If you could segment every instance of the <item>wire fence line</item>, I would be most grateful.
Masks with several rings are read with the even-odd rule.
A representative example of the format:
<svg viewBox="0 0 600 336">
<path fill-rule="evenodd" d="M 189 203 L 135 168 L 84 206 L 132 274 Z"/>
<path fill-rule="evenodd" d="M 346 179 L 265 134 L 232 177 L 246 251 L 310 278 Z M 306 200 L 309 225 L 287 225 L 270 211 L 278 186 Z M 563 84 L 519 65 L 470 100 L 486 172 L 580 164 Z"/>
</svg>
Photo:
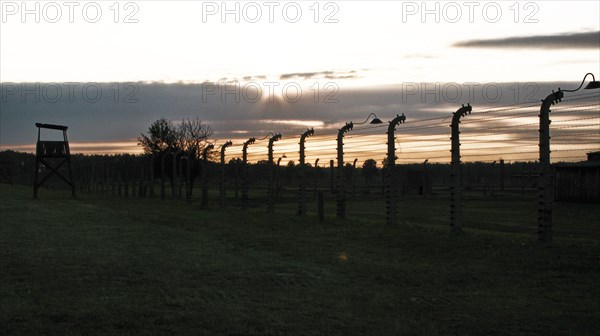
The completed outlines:
<svg viewBox="0 0 600 336">
<path fill-rule="evenodd" d="M 538 118 L 539 102 L 531 101 L 478 109 L 474 105 L 472 114 L 461 121 L 461 139 L 464 162 L 485 161 L 491 156 L 496 156 L 508 162 L 517 161 L 537 161 L 536 151 L 515 151 L 516 148 L 531 147 L 537 146 Z M 553 161 L 585 159 L 586 151 L 600 150 L 600 96 L 596 93 L 578 93 L 563 99 L 563 103 L 576 102 L 552 107 L 552 144 L 556 146 L 577 145 L 567 151 L 576 153 L 579 155 L 561 155 L 568 149 L 560 147 L 554 150 Z M 428 159 L 438 163 L 450 163 L 449 121 L 451 114 L 445 116 L 417 119 L 413 119 L 407 112 L 407 121 L 397 128 L 395 142 L 400 163 L 417 163 Z M 367 159 L 374 159 L 380 168 L 386 155 L 386 132 L 387 122 L 382 124 L 355 126 L 352 130 L 344 135 L 344 156 L 348 163 L 358 159 L 358 165 L 362 166 Z M 310 137 L 305 143 L 307 159 L 318 159 L 324 163 L 336 158 L 338 145 L 336 141 L 337 129 L 317 129 L 314 136 Z M 285 165 L 291 162 L 297 162 L 299 134 L 285 135 L 273 147 L 274 158 L 282 158 L 281 163 Z M 253 163 L 266 160 L 268 137 L 248 146 L 248 162 Z M 225 152 L 226 162 L 242 157 L 242 144 L 234 142 Z M 219 161 L 214 154 L 210 159 Z"/>
<path fill-rule="evenodd" d="M 247 187 L 251 190 L 269 190 L 269 203 L 275 195 L 304 192 L 312 187 L 314 197 L 319 190 L 338 195 L 338 207 L 345 202 L 346 193 L 367 193 L 393 199 L 399 195 L 424 195 L 447 192 L 452 184 L 451 164 L 456 162 L 452 155 L 451 124 L 452 114 L 432 118 L 414 119 L 406 112 L 406 122 L 396 125 L 392 144 L 388 143 L 388 123 L 357 125 L 343 135 L 340 148 L 339 129 L 318 129 L 304 141 L 306 168 L 298 166 L 301 134 L 283 135 L 279 141 L 270 142 L 268 136 L 259 136 L 247 149 L 247 159 L 250 167 L 241 163 L 243 148 L 242 141 L 236 141 L 224 151 L 226 165 L 221 165 L 218 155 L 220 140 L 216 143 L 210 159 L 206 161 L 185 157 L 185 153 L 166 155 L 162 157 L 142 156 L 127 156 L 74 160 L 75 180 L 81 191 L 90 193 L 97 192 L 123 197 L 185 198 L 189 201 L 198 196 L 198 189 L 204 190 L 200 197 L 204 200 L 208 197 L 207 189 L 220 185 L 221 201 L 236 202 Z M 539 103 L 526 102 L 478 110 L 474 105 L 471 112 L 460 120 L 460 152 L 459 163 L 462 167 L 461 189 L 485 193 L 500 191 L 532 195 L 539 189 L 538 172 L 540 138 Z M 588 152 L 600 151 L 600 94 L 581 94 L 572 96 L 551 109 L 551 158 L 554 163 L 562 161 L 584 161 Z M 399 168 L 393 174 L 387 165 L 391 154 Z M 273 143 L 271 163 L 267 154 L 269 143 Z M 390 185 L 397 185 L 391 191 L 387 190 Z M 391 144 L 395 152 L 389 153 Z"/>
<path fill-rule="evenodd" d="M 516 148 L 537 146 L 536 135 L 539 124 L 538 117 L 539 103 L 523 103 L 491 108 L 479 111 L 474 106 L 472 114 L 461 122 L 461 127 L 465 162 L 470 162 L 496 155 L 507 161 L 537 161 L 536 151 L 515 151 Z M 558 106 L 553 109 L 553 134 L 552 143 L 558 146 L 575 144 L 571 143 L 574 136 L 584 136 L 575 148 L 567 150 L 581 153 L 579 159 L 584 159 L 587 151 L 600 150 L 600 109 L 599 96 L 595 94 L 579 94 L 564 100 L 577 103 L 566 106 Z M 398 151 L 398 159 L 403 163 L 414 163 L 428 159 L 441 163 L 450 163 L 450 155 L 443 156 L 438 154 L 450 150 L 448 116 L 411 120 L 407 114 L 407 122 L 398 127 L 395 140 Z M 386 154 L 385 134 L 387 123 L 377 125 L 357 126 L 344 135 L 344 153 L 349 163 L 357 159 L 360 166 L 368 159 L 375 159 L 380 167 Z M 337 157 L 337 130 L 315 130 L 315 135 L 306 141 L 307 157 L 328 161 Z M 284 164 L 296 160 L 299 135 L 294 135 L 286 138 L 285 136 L 275 144 L 274 154 L 285 155 Z M 257 143 L 250 147 L 248 157 L 250 161 L 263 161 L 267 149 Z M 574 155 L 561 155 L 566 149 L 559 147 L 552 159 L 556 161 L 578 158 Z M 227 155 L 229 159 L 239 157 L 242 147 L 231 150 Z M 589 132 L 568 133 L 570 129 L 587 129 L 598 132 Z M 486 144 L 507 143 L 503 146 L 486 145 Z M 482 146 L 468 146 L 475 143 Z M 402 155 L 413 153 L 418 155 Z"/>
</svg>

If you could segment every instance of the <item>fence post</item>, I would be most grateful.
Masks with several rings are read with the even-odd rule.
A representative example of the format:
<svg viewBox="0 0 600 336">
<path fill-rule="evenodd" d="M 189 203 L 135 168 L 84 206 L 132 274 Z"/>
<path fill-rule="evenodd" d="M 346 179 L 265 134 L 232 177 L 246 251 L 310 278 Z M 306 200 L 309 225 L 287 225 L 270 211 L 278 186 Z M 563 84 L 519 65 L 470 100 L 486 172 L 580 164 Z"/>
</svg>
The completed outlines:
<svg viewBox="0 0 600 336">
<path fill-rule="evenodd" d="M 142 161 L 141 163 L 140 171 L 139 175 L 137 192 L 139 198 L 145 197 L 144 190 L 145 170 L 143 163 Z"/>
<path fill-rule="evenodd" d="M 280 164 L 282 159 L 287 157 L 285 155 L 285 153 L 282 157 L 278 158 L 276 167 L 275 176 L 275 187 L 276 193 L 274 194 L 278 197 L 280 196 L 281 188 L 282 190 L 281 183 L 281 173 Z"/>
<path fill-rule="evenodd" d="M 94 188 L 96 180 L 95 177 L 96 172 L 95 169 L 96 165 L 95 164 L 91 164 L 89 179 L 88 189 L 88 193 L 91 194 L 94 192 Z"/>
<path fill-rule="evenodd" d="M 542 101 L 539 117 L 539 191 L 538 218 L 538 239 L 543 242 L 552 242 L 552 223 L 553 189 L 552 172 L 550 162 L 550 122 L 549 113 L 551 112 L 550 107 L 555 103 L 560 101 L 564 95 L 560 89 L 558 92 L 553 92 Z"/>
<path fill-rule="evenodd" d="M 451 198 L 451 229 L 454 231 L 460 231 L 462 224 L 462 193 L 460 151 L 459 126 L 461 117 L 471 113 L 472 108 L 468 103 L 467 106 L 463 106 L 455 112 L 454 111 L 451 125 L 451 186 L 450 190 Z"/>
<path fill-rule="evenodd" d="M 186 198 L 186 202 L 190 203 L 191 201 L 191 184 L 192 180 L 191 169 L 191 156 L 188 152 L 180 159 L 182 160 L 186 160 L 186 172 L 185 176 Z M 182 166 L 183 166 L 180 161 L 180 176 L 183 180 L 183 175 Z M 181 197 L 181 186 L 180 184 L 179 193 L 179 197 Z"/>
<path fill-rule="evenodd" d="M 355 179 L 356 166 L 358 159 L 359 158 L 355 158 L 353 162 L 352 169 L 350 177 L 350 182 L 352 187 L 352 191 L 351 196 L 354 197 L 355 197 L 356 193 L 356 177 Z"/>
<path fill-rule="evenodd" d="M 324 192 L 320 191 L 318 193 L 318 218 L 319 222 L 323 222 L 324 218 L 324 200 L 323 193 Z"/>
<path fill-rule="evenodd" d="M 385 196 L 386 188 L 386 180 L 387 170 L 385 166 L 383 166 L 381 172 L 381 188 L 380 192 L 382 196 Z"/>
<path fill-rule="evenodd" d="M 330 191 L 333 192 L 335 191 L 334 176 L 335 176 L 334 169 L 334 160 L 330 160 Z"/>
<path fill-rule="evenodd" d="M 422 177 L 421 196 L 426 196 L 426 195 L 428 192 L 428 186 L 429 188 L 428 181 L 428 174 L 427 167 L 428 159 L 425 159 L 423 163 Z"/>
<path fill-rule="evenodd" d="M 242 167 L 242 187 L 241 185 L 242 193 L 242 209 L 248 209 L 248 177 L 249 171 L 248 173 L 247 154 L 247 147 L 255 142 L 256 138 L 251 138 L 245 142 L 243 146 Z"/>
<path fill-rule="evenodd" d="M 495 196 L 495 192 L 496 176 L 495 170 L 496 164 L 497 161 L 493 161 L 492 164 L 491 171 L 489 175 L 488 174 L 489 178 L 488 184 L 490 185 L 491 197 Z"/>
<path fill-rule="evenodd" d="M 239 192 L 240 182 L 239 184 L 240 176 L 240 166 L 238 161 L 236 159 L 236 162 L 234 168 L 235 177 L 234 182 L 234 195 L 235 199 L 238 199 L 239 197 Z"/>
<path fill-rule="evenodd" d="M 209 144 L 203 149 L 202 158 L 202 195 L 201 206 L 205 208 L 208 204 L 208 176 L 207 172 L 208 166 L 208 155 L 210 151 L 214 149 L 214 144 Z"/>
<path fill-rule="evenodd" d="M 337 197 L 336 216 L 339 218 L 345 218 L 346 212 L 345 182 L 344 170 L 343 149 L 343 139 L 344 133 L 349 132 L 353 127 L 353 123 L 346 123 L 338 132 L 337 141 Z"/>
<path fill-rule="evenodd" d="M 150 157 L 150 168 L 149 191 L 149 197 L 154 197 L 154 191 L 155 173 L 154 165 L 155 163 L 155 157 L 156 156 L 152 155 Z"/>
<path fill-rule="evenodd" d="M 525 183 L 525 164 L 523 163 L 521 164 L 520 173 L 521 171 L 520 186 L 521 193 L 522 197 L 524 195 Z"/>
<path fill-rule="evenodd" d="M 395 162 L 396 158 L 395 151 L 395 129 L 398 124 L 405 122 L 406 118 L 404 114 L 400 116 L 398 115 L 389 123 L 387 133 L 387 163 L 386 172 L 387 176 L 386 183 L 386 225 L 396 225 L 397 217 L 397 194 L 396 190 L 397 182 L 395 171 Z"/>
<path fill-rule="evenodd" d="M 162 200 L 164 200 L 166 196 L 165 193 L 165 158 L 168 154 L 168 152 L 163 152 L 161 156 L 161 179 L 160 184 L 161 182 L 160 191 L 160 196 Z"/>
<path fill-rule="evenodd" d="M 503 159 L 500 159 L 500 169 L 499 173 L 500 191 L 503 192 L 505 191 L 505 163 Z"/>
<path fill-rule="evenodd" d="M 313 179 L 312 177 L 313 183 L 313 191 L 314 195 L 317 195 L 317 186 L 318 180 L 320 177 L 320 167 L 318 166 L 319 160 L 319 158 L 318 157 L 315 161 L 313 172 Z"/>
<path fill-rule="evenodd" d="M 225 175 L 226 177 L 225 170 L 225 154 L 226 148 L 232 146 L 232 141 L 228 141 L 221 146 L 220 165 L 220 182 L 219 186 L 220 198 L 220 207 L 224 207 L 225 205 Z"/>
<path fill-rule="evenodd" d="M 177 152 L 172 153 L 173 158 L 172 161 L 172 175 L 171 179 L 172 181 L 171 185 L 172 189 L 172 199 L 176 199 L 176 193 L 178 188 L 179 182 L 178 183 L 179 178 L 176 174 L 177 166 L 177 156 L 179 155 L 180 151 L 181 150 L 175 151 Z"/>
<path fill-rule="evenodd" d="M 305 155 L 305 142 L 306 138 L 314 134 L 314 129 L 309 129 L 302 134 L 300 139 L 299 148 L 299 183 L 299 201 L 298 210 L 297 214 L 302 216 L 306 214 L 306 178 Z"/>
<path fill-rule="evenodd" d="M 186 178 L 183 173 L 183 166 L 182 161 L 186 159 L 186 155 L 188 155 L 184 153 L 179 162 L 179 171 L 178 198 L 180 198 L 181 200 L 182 195 L 182 191 L 183 185 L 186 180 Z"/>
<path fill-rule="evenodd" d="M 275 174 L 274 167 L 273 150 L 274 142 L 275 142 L 281 139 L 281 134 L 275 134 L 269 139 L 268 146 L 268 161 L 269 169 L 268 192 L 268 203 L 267 207 L 269 212 L 274 212 L 274 199 L 275 195 L 274 194 Z"/>
<path fill-rule="evenodd" d="M 111 163 L 111 172 L 110 170 L 111 176 L 111 196 L 116 196 L 116 188 L 115 184 L 116 180 L 116 162 L 112 162 L 114 163 Z"/>
</svg>

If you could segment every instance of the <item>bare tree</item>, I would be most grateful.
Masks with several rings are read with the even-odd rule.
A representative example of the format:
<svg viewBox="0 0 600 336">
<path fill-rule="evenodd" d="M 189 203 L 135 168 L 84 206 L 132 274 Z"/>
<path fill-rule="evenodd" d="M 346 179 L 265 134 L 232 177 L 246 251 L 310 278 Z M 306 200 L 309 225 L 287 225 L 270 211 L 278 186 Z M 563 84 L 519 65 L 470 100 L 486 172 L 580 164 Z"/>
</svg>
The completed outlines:
<svg viewBox="0 0 600 336">
<path fill-rule="evenodd" d="M 182 121 L 175 131 L 176 141 L 177 148 L 190 155 L 195 158 L 200 158 L 202 151 L 209 143 L 209 139 L 213 134 L 213 128 L 204 123 L 199 119 L 190 120 L 190 118 Z"/>
<path fill-rule="evenodd" d="M 209 139 L 213 134 L 213 129 L 208 125 L 197 119 L 192 120 L 188 119 L 184 120 L 178 125 L 173 125 L 173 123 L 163 117 L 152 123 L 149 128 L 147 134 L 143 134 L 138 138 L 139 144 L 143 147 L 145 154 L 161 154 L 167 152 L 175 152 L 180 151 L 189 154 L 195 158 L 199 158 L 204 148 L 209 143 Z"/>
</svg>

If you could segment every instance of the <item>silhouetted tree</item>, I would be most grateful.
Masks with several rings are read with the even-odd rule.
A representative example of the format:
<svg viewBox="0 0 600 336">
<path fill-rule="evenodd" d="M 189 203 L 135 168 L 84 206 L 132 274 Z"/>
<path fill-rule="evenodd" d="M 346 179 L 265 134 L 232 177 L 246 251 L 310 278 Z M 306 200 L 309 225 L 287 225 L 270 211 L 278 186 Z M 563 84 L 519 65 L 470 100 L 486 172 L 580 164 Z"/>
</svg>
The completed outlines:
<svg viewBox="0 0 600 336">
<path fill-rule="evenodd" d="M 388 161 L 387 157 L 382 160 L 382 165 L 384 169 L 388 167 Z"/>
<path fill-rule="evenodd" d="M 367 181 L 371 181 L 373 177 L 377 175 L 378 171 L 377 166 L 376 167 L 377 163 L 374 159 L 369 159 L 365 160 L 362 166 L 362 170 L 361 174 Z"/>
<path fill-rule="evenodd" d="M 213 132 L 212 128 L 198 119 L 190 120 L 191 119 L 183 120 L 177 127 L 170 121 L 162 117 L 151 124 L 148 130 L 147 134 L 143 134 L 138 138 L 139 144 L 144 148 L 144 153 L 161 159 L 154 161 L 154 170 L 158 177 L 163 173 L 169 176 L 174 176 L 173 169 L 180 169 L 185 177 L 188 169 L 187 162 L 181 160 L 181 158 L 189 156 L 191 158 L 190 167 L 190 178 L 193 186 L 193 182 L 198 175 L 201 168 L 198 160 L 201 156 L 203 149 L 208 145 L 210 136 L 212 136 Z M 169 160 L 164 164 L 165 172 L 161 171 L 163 157 Z M 172 164 L 175 159 L 175 166 Z M 173 178 L 171 182 L 174 183 Z"/>
<path fill-rule="evenodd" d="M 208 145 L 210 136 L 212 136 L 213 132 L 212 128 L 198 119 L 191 120 L 187 119 L 182 121 L 175 131 L 175 141 L 177 149 L 189 154 L 193 158 L 200 158 L 201 155 L 204 148 Z"/>
<path fill-rule="evenodd" d="M 155 155 L 164 153 L 167 151 L 173 151 L 177 146 L 177 137 L 175 128 L 172 122 L 162 117 L 151 124 L 148 130 L 147 134 L 142 134 L 138 139 L 139 143 L 143 148 L 145 154 Z"/>
<path fill-rule="evenodd" d="M 191 120 L 189 119 L 183 120 L 180 124 L 176 126 L 170 121 L 163 117 L 157 120 L 150 125 L 147 134 L 143 134 L 138 138 L 139 144 L 144 148 L 144 153 L 153 155 L 180 151 L 189 155 L 194 158 L 199 158 L 205 146 L 209 143 L 209 139 L 213 132 L 212 128 L 198 119 Z"/>
</svg>

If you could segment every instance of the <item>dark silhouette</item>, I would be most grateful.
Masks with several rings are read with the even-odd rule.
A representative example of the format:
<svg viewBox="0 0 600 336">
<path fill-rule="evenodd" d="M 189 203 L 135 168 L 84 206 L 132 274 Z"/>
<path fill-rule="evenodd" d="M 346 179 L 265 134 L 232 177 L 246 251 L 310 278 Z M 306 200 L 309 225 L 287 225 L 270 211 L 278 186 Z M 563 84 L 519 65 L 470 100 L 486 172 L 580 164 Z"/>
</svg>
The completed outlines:
<svg viewBox="0 0 600 336">
<path fill-rule="evenodd" d="M 181 180 L 185 175 L 186 197 L 190 196 L 197 176 L 201 173 L 202 165 L 202 155 L 207 147 L 214 146 L 208 142 L 213 133 L 212 128 L 198 119 L 190 120 L 191 119 L 183 120 L 179 125 L 174 125 L 173 122 L 164 118 L 160 118 L 151 124 L 146 134 L 141 134 L 138 139 L 139 143 L 143 148 L 145 154 L 157 158 L 153 163 L 153 171 L 164 181 L 168 177 L 170 177 L 173 194 L 176 188 L 181 186 L 181 181 L 176 181 L 177 177 Z M 213 153 L 209 151 L 207 153 L 210 157 Z"/>
<path fill-rule="evenodd" d="M 365 179 L 366 182 L 371 182 L 375 176 L 377 176 L 378 173 L 377 164 L 376 160 L 372 159 L 369 159 L 365 160 L 362 166 L 362 170 L 361 174 Z"/>
<path fill-rule="evenodd" d="M 36 154 L 34 182 L 34 197 L 37 198 L 37 194 L 39 187 L 43 185 L 52 175 L 56 175 L 71 186 L 73 196 L 75 196 L 75 186 L 73 182 L 69 145 L 67 137 L 67 126 L 40 123 L 36 123 L 36 127 L 38 127 L 38 136 L 36 150 Z M 42 141 L 40 138 L 42 128 L 63 131 L 63 141 Z M 40 164 L 49 169 L 51 171 L 39 181 L 40 168 Z M 66 177 L 59 172 L 59 170 L 65 162 L 67 163 L 68 171 L 68 177 Z"/>
</svg>

